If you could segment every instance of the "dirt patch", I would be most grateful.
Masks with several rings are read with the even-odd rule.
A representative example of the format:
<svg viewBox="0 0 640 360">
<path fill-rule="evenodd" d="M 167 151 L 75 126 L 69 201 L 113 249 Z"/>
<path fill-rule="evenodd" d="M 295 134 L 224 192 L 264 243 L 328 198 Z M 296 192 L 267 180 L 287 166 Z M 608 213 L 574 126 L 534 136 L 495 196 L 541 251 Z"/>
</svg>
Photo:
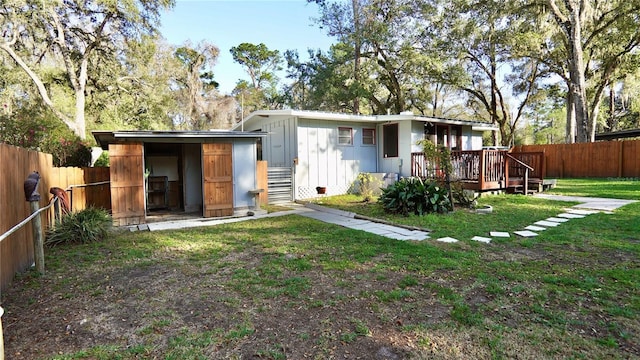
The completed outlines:
<svg viewBox="0 0 640 360">
<path fill-rule="evenodd" d="M 541 245 L 526 248 L 501 244 L 481 251 L 473 267 L 457 264 L 476 260 L 452 251 L 445 253 L 443 265 L 431 271 L 428 257 L 416 258 L 408 247 L 394 254 L 394 247 L 405 243 L 385 243 L 377 250 L 364 246 L 371 255 L 359 262 L 351 260 L 355 255 L 342 255 L 347 249 L 334 244 L 325 250 L 317 245 L 295 248 L 307 240 L 296 233 L 286 245 L 284 237 L 277 233 L 264 247 L 253 244 L 219 252 L 220 246 L 198 251 L 160 250 L 150 256 L 131 257 L 123 248 L 89 250 L 82 256 L 73 248 L 56 252 L 57 265 L 42 277 L 29 274 L 17 278 L 11 288 L 3 294 L 5 350 L 8 359 L 49 359 L 59 354 L 81 358 L 163 359 L 168 358 L 261 359 L 463 359 L 496 357 L 513 358 L 559 358 L 589 353 L 604 357 L 631 357 L 639 354 L 636 318 L 609 315 L 588 288 L 573 297 L 556 290 L 545 292 L 541 278 L 524 273 L 528 280 L 512 279 L 497 273 L 503 263 L 522 265 L 547 261 L 544 266 L 566 265 L 572 254 L 547 249 Z M 599 267 L 601 258 L 583 257 L 568 264 Z M 611 294 L 607 302 L 624 304 L 631 294 Z M 443 244 L 428 245 L 439 252 L 426 252 L 435 258 L 442 251 L 449 251 Z M 592 338 L 611 340 L 611 344 L 599 346 Z M 484 266 L 494 261 L 500 263 L 498 267 Z"/>
</svg>

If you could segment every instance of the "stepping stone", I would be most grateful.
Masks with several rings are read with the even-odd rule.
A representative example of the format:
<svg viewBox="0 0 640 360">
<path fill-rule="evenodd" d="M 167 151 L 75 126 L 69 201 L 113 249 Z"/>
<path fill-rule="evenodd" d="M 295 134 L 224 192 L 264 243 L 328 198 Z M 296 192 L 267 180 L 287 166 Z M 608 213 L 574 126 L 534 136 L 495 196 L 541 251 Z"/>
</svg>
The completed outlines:
<svg viewBox="0 0 640 360">
<path fill-rule="evenodd" d="M 531 225 L 524 228 L 527 230 L 536 231 L 542 231 L 548 229 L 545 227 L 533 225 Z"/>
<path fill-rule="evenodd" d="M 507 232 L 503 232 L 493 231 L 489 234 L 493 237 L 510 237 L 510 234 Z"/>
<path fill-rule="evenodd" d="M 549 217 L 551 218 L 547 218 L 546 221 L 556 222 L 559 223 L 563 223 L 569 221 L 569 219 L 565 218 L 553 217 Z"/>
<path fill-rule="evenodd" d="M 588 215 L 597 213 L 600 211 L 589 210 L 575 209 L 571 209 L 567 211 L 568 213 L 582 215 Z"/>
<path fill-rule="evenodd" d="M 456 239 L 451 237 L 445 237 L 436 239 L 438 241 L 448 243 L 454 243 L 460 241 Z"/>
<path fill-rule="evenodd" d="M 584 218 L 585 216 L 586 215 L 582 215 L 571 213 L 563 213 L 558 215 L 557 216 L 557 217 L 571 219 Z"/>
<path fill-rule="evenodd" d="M 492 239 L 490 238 L 483 237 L 479 236 L 475 236 L 470 240 L 477 241 L 485 243 L 490 243 Z"/>
<path fill-rule="evenodd" d="M 534 232 L 527 230 L 523 230 L 525 231 L 515 231 L 514 233 L 520 236 L 525 237 L 533 237 L 538 236 L 538 234 Z"/>
<path fill-rule="evenodd" d="M 556 222 L 542 220 L 542 221 L 535 222 L 534 225 L 536 225 L 548 227 L 555 227 L 560 225 L 560 223 Z"/>
</svg>

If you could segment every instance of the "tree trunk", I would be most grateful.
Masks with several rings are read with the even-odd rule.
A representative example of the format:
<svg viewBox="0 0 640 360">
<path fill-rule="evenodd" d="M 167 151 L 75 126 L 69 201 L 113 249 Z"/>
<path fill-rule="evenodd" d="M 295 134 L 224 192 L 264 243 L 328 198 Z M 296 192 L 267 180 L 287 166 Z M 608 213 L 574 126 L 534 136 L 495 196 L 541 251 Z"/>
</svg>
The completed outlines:
<svg viewBox="0 0 640 360">
<path fill-rule="evenodd" d="M 36 74 L 10 46 L 6 44 L 0 44 L 0 48 L 6 52 L 30 78 L 36 87 L 45 105 L 53 112 L 55 116 L 67 125 L 67 126 L 84 139 L 84 131 L 81 136 L 77 131 L 77 125 L 63 113 L 56 108 L 49 96 L 46 88 L 44 84 L 37 74 Z"/>
<path fill-rule="evenodd" d="M 569 71 L 571 86 L 572 99 L 574 106 L 576 125 L 576 142 L 588 142 L 590 138 L 588 131 L 589 125 L 589 117 L 586 92 L 586 83 L 584 71 L 585 68 L 584 63 L 582 43 L 580 10 L 579 6 L 573 6 L 570 15 L 570 21 L 571 25 L 570 29 L 569 48 L 570 54 Z"/>
<path fill-rule="evenodd" d="M 355 34 L 354 59 L 354 80 L 357 87 L 359 87 L 359 80 L 361 49 L 360 25 L 359 16 L 359 0 L 352 0 L 353 13 L 354 29 Z M 357 93 L 353 100 L 353 107 L 354 105 L 353 113 L 357 116 L 360 112 L 360 107 L 359 96 Z"/>
<path fill-rule="evenodd" d="M 571 144 L 576 142 L 576 120 L 574 103 L 572 99 L 573 95 L 572 91 L 570 89 L 567 94 L 567 102 L 566 125 L 566 132 L 565 143 Z M 569 88 L 571 88 L 572 84 L 568 84 Z"/>
</svg>

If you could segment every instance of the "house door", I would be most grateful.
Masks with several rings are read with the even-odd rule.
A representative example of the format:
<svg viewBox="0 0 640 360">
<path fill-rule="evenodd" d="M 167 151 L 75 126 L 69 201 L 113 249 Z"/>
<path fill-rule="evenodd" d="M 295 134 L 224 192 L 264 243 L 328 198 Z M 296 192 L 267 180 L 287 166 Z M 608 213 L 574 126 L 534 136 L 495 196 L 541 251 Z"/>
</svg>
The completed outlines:
<svg viewBox="0 0 640 360">
<path fill-rule="evenodd" d="M 140 224 L 145 222 L 145 198 L 143 160 L 143 143 L 129 143 L 125 144 L 109 144 L 111 193 L 112 215 L 115 226 L 135 225 Z"/>
<path fill-rule="evenodd" d="M 203 177 L 203 217 L 216 217 L 229 216 L 233 215 L 233 193 L 232 158 L 232 143 L 208 143 L 202 145 L 202 159 L 203 163 L 202 167 Z"/>
</svg>

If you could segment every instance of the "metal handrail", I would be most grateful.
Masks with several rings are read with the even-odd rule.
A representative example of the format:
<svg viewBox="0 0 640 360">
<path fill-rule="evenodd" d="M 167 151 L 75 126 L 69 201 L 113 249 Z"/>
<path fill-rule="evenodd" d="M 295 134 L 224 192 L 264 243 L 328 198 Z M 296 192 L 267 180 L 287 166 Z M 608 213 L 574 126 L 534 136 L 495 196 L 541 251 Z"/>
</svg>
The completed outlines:
<svg viewBox="0 0 640 360">
<path fill-rule="evenodd" d="M 66 190 L 68 191 L 75 187 L 77 188 L 82 187 L 94 186 L 101 185 L 109 184 L 111 182 L 109 181 L 100 181 L 102 182 L 98 182 L 85 184 L 69 185 Z"/>
<path fill-rule="evenodd" d="M 0 236 L 0 243 L 22 227 L 42 212 L 48 209 L 55 204 L 55 202 L 59 200 L 58 197 L 54 196 L 48 205 L 31 214 L 31 215 L 16 225 Z"/>
</svg>

